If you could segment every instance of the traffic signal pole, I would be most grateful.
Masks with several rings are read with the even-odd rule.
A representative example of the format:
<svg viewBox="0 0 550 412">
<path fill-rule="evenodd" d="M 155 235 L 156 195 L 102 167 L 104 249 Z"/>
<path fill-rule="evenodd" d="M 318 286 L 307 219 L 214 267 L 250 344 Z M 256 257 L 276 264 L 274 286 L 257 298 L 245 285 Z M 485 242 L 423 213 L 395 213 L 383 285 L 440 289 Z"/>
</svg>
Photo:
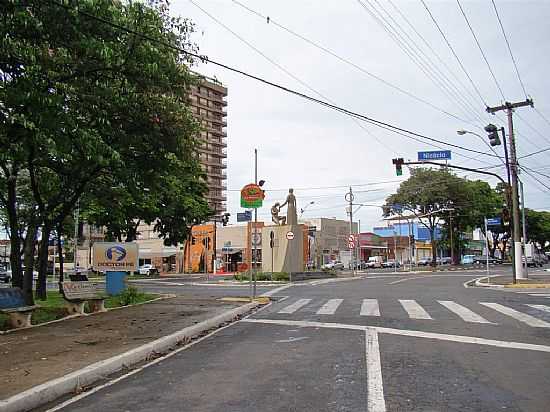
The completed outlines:
<svg viewBox="0 0 550 412">
<path fill-rule="evenodd" d="M 514 103 L 505 102 L 503 105 L 495 107 L 487 107 L 487 112 L 493 114 L 499 111 L 506 111 L 508 120 L 508 133 L 510 149 L 510 161 L 512 209 L 513 234 L 514 268 L 514 283 L 519 279 L 526 279 L 523 271 L 521 235 L 520 230 L 520 220 L 518 188 L 518 165 L 517 160 L 515 138 L 513 128 L 513 109 L 526 106 L 533 106 L 533 99 L 526 99 L 525 101 Z"/>
</svg>

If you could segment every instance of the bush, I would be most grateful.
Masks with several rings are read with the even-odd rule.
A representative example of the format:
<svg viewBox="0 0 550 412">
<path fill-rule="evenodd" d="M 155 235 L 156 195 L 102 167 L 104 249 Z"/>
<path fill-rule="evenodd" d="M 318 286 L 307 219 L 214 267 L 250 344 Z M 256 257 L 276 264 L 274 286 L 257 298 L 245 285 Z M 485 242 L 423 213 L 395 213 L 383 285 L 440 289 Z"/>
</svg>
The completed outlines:
<svg viewBox="0 0 550 412">
<path fill-rule="evenodd" d="M 126 290 L 116 296 L 119 306 L 125 306 L 142 302 L 145 300 L 145 295 L 147 294 L 141 292 L 136 288 L 130 285 Z"/>
<path fill-rule="evenodd" d="M 271 272 L 257 272 L 256 275 L 256 281 L 288 281 L 289 279 L 289 274 L 285 272 L 273 272 L 273 279 Z M 250 279 L 251 273 L 247 272 L 237 273 L 234 276 L 234 280 L 247 281 Z"/>
</svg>

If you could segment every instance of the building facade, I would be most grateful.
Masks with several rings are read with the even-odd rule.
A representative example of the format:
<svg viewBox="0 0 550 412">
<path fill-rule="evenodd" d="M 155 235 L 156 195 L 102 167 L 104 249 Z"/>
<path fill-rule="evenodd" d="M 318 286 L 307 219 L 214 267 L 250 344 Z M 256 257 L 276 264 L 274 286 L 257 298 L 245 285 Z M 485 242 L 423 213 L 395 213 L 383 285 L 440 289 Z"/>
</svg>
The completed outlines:
<svg viewBox="0 0 550 412">
<path fill-rule="evenodd" d="M 227 157 L 226 126 L 227 89 L 218 82 L 204 78 L 197 86 L 191 86 L 190 95 L 190 104 L 192 112 L 202 125 L 201 138 L 202 143 L 199 149 L 199 157 L 207 176 L 208 191 L 207 198 L 210 208 L 219 216 L 227 210 L 225 192 L 227 188 L 226 184 L 227 176 L 226 171 L 227 165 L 226 161 Z"/>
<path fill-rule="evenodd" d="M 309 236 L 313 238 L 308 244 L 309 254 L 310 257 L 308 265 L 319 268 L 324 264 L 334 260 L 341 260 L 341 252 L 349 252 L 348 239 L 350 232 L 350 225 L 348 221 L 330 218 L 314 218 L 303 222 L 308 228 Z M 353 223 L 353 232 L 357 233 L 358 226 L 357 223 Z"/>
</svg>

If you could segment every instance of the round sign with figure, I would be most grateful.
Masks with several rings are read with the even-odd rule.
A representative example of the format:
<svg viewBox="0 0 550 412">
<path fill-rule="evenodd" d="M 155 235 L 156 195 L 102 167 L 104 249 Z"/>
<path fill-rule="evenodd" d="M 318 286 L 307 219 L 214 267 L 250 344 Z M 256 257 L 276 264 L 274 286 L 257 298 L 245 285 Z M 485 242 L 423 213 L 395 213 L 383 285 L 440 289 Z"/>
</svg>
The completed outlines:
<svg viewBox="0 0 550 412">
<path fill-rule="evenodd" d="M 286 238 L 289 240 L 293 240 L 294 238 L 294 233 L 291 231 L 289 231 L 288 233 L 287 231 Z"/>
</svg>

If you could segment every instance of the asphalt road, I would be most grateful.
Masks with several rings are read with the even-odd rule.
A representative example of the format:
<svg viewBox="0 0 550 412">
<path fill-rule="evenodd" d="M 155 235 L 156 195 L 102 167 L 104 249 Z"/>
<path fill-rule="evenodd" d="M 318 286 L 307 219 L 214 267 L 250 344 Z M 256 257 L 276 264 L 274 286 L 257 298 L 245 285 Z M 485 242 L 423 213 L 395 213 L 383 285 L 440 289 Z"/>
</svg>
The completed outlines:
<svg viewBox="0 0 550 412">
<path fill-rule="evenodd" d="M 370 274 L 354 280 L 308 283 L 292 286 L 276 293 L 277 300 L 252 316 L 220 330 L 201 341 L 155 364 L 66 405 L 59 410 L 68 411 L 118 410 L 123 411 L 370 411 L 518 411 L 549 412 L 550 405 L 550 294 L 521 290 L 496 290 L 464 287 L 463 283 L 485 273 L 468 272 L 396 275 L 386 273 Z M 193 290 L 202 293 L 224 293 L 222 288 L 195 286 Z M 188 292 L 191 286 L 173 286 L 174 290 L 182 289 Z M 238 293 L 234 289 L 227 289 L 227 294 Z"/>
</svg>

